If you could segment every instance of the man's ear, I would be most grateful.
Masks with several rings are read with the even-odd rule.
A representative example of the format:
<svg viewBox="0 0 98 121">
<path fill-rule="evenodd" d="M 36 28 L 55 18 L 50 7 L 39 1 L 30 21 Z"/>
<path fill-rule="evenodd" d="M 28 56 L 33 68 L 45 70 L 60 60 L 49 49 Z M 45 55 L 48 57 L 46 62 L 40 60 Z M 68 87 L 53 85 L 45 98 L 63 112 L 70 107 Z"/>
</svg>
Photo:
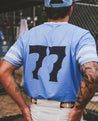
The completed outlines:
<svg viewBox="0 0 98 121">
<path fill-rule="evenodd" d="M 73 6 L 71 6 L 71 8 L 68 14 L 68 16 L 71 16 L 73 10 Z"/>
</svg>

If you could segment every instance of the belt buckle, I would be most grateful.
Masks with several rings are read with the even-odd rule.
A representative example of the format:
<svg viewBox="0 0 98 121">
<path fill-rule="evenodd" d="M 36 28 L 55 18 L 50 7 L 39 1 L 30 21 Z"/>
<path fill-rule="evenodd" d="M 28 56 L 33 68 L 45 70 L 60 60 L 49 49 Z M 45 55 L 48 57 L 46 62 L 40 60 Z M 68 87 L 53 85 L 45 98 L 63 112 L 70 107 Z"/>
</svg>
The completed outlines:
<svg viewBox="0 0 98 121">
<path fill-rule="evenodd" d="M 33 104 L 37 104 L 37 99 L 33 98 L 31 99 Z"/>
<path fill-rule="evenodd" d="M 74 102 L 61 102 L 60 107 L 63 108 L 73 108 L 74 106 Z"/>
</svg>

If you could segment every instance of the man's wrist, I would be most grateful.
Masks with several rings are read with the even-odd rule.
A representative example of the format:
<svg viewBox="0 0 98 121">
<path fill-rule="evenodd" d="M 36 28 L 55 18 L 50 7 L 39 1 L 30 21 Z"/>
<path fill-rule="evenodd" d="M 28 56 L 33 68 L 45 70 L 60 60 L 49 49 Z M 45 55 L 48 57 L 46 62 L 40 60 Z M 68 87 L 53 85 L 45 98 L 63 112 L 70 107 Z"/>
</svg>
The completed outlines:
<svg viewBox="0 0 98 121">
<path fill-rule="evenodd" d="M 20 107 L 20 109 L 22 112 L 29 109 L 30 108 L 26 105 L 22 107 Z"/>
<path fill-rule="evenodd" d="M 76 103 L 75 102 L 74 109 L 75 111 L 79 112 L 83 112 L 84 108 L 80 108 L 82 107 Z"/>
</svg>

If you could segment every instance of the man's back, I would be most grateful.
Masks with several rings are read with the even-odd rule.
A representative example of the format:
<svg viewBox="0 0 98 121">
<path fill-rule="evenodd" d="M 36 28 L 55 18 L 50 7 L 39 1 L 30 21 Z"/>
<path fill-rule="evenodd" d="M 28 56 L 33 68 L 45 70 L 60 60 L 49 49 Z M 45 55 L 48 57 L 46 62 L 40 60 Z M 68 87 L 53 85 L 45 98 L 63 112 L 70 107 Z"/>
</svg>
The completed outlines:
<svg viewBox="0 0 98 121">
<path fill-rule="evenodd" d="M 90 37 L 92 42 L 94 40 L 87 30 L 82 29 L 76 26 L 66 23 L 67 22 L 61 23 L 54 23 L 48 22 L 33 28 L 29 31 L 24 33 L 20 38 L 14 45 L 7 54 L 8 55 L 4 58 L 7 59 L 11 54 L 20 60 L 16 63 L 15 57 L 14 59 L 12 56 L 13 62 L 10 62 L 17 66 L 21 66 L 21 58 L 23 58 L 24 72 L 24 77 L 25 81 L 24 82 L 25 92 L 31 97 L 39 99 L 50 99 L 65 102 L 74 102 L 76 99 L 76 95 L 82 78 L 80 70 L 78 63 L 79 58 L 81 54 L 77 58 L 76 55 L 78 54 L 79 50 L 81 47 L 85 47 L 85 40 L 86 38 L 86 43 L 91 40 L 87 39 Z M 80 48 L 77 46 L 82 40 L 83 37 L 84 45 L 79 46 Z M 83 64 L 87 59 L 84 59 L 79 63 Z M 14 52 L 12 51 L 16 49 L 15 48 L 20 52 L 14 51 Z M 21 56 L 19 57 L 19 52 L 20 54 Z M 77 32 L 80 31 L 80 33 Z M 88 46 L 87 43 L 86 46 Z"/>
</svg>

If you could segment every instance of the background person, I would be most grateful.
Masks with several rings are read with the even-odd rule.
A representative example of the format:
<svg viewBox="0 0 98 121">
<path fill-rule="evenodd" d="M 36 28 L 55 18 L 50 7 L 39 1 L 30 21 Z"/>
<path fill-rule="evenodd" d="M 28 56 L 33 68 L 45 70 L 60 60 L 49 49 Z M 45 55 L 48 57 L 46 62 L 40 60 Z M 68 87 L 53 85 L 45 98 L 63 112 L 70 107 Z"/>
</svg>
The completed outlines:
<svg viewBox="0 0 98 121">
<path fill-rule="evenodd" d="M 7 91 L 16 102 L 20 108 L 26 120 L 27 121 L 58 121 L 83 121 L 82 117 L 85 107 L 90 100 L 93 96 L 95 92 L 98 87 L 98 60 L 97 56 L 95 43 L 94 39 L 90 33 L 90 32 L 86 30 L 68 23 L 69 18 L 72 12 L 72 0 L 45 0 L 45 8 L 46 14 L 48 18 L 48 22 L 33 28 L 28 31 L 23 33 L 21 36 L 10 49 L 6 55 L 0 67 L 0 80 Z M 23 64 L 24 70 L 24 89 L 26 94 L 32 98 L 32 102 L 30 106 L 30 111 L 24 101 L 22 97 L 18 87 L 14 80 L 12 74 L 14 70 Z"/>
<path fill-rule="evenodd" d="M 4 36 L 1 30 L 0 33 L 0 39 L 1 41 L 4 40 Z"/>
</svg>

